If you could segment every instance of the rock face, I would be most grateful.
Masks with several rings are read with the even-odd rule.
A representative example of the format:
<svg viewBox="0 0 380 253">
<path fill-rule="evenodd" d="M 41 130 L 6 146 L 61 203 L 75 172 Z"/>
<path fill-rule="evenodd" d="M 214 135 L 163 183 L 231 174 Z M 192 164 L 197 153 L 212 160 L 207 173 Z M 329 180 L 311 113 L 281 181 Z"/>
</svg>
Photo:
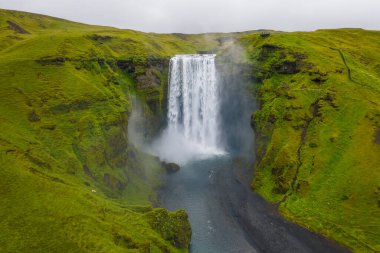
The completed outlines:
<svg viewBox="0 0 380 253">
<path fill-rule="evenodd" d="M 180 170 L 180 166 L 174 163 L 170 163 L 162 162 L 162 166 L 166 169 L 166 172 L 170 174 L 173 173 L 178 172 Z"/>
<path fill-rule="evenodd" d="M 167 105 L 167 94 L 168 86 L 167 82 L 168 78 L 169 57 L 149 57 L 144 59 L 136 58 L 120 59 L 116 61 L 116 66 L 124 73 L 128 75 L 133 79 L 139 100 L 141 100 L 146 106 L 143 107 L 143 111 L 144 120 L 142 128 L 144 132 L 143 136 L 147 139 L 151 138 L 156 135 L 161 129 L 165 122 L 166 109 Z"/>
</svg>

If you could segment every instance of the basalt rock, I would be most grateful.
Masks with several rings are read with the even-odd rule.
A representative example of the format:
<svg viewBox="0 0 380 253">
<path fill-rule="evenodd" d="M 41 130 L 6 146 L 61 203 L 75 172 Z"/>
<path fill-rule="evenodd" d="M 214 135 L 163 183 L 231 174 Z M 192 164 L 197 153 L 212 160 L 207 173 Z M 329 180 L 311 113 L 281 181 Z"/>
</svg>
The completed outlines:
<svg viewBox="0 0 380 253">
<path fill-rule="evenodd" d="M 180 170 L 180 166 L 174 163 L 170 163 L 162 162 L 162 166 L 165 168 L 167 173 L 171 174 L 179 171 Z"/>
<path fill-rule="evenodd" d="M 126 74 L 130 74 L 134 73 L 135 69 L 135 65 L 133 64 L 133 60 L 131 59 L 119 59 L 121 60 L 117 60 L 116 63 L 117 67 L 124 72 L 128 73 Z"/>
</svg>

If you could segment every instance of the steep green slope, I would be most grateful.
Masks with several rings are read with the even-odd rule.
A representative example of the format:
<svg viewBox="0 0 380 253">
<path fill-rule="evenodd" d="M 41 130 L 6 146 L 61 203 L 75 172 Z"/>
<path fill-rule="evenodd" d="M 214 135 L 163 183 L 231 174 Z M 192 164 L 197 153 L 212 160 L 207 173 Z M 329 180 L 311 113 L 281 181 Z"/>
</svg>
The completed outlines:
<svg viewBox="0 0 380 253">
<path fill-rule="evenodd" d="M 0 252 L 168 252 L 187 251 L 191 234 L 190 226 L 185 211 L 169 213 L 163 209 L 151 209 L 151 203 L 155 201 L 154 189 L 159 183 L 157 179 L 162 170 L 159 161 L 136 150 L 128 140 L 127 126 L 131 109 L 131 97 L 138 96 L 145 105 L 145 114 L 154 120 L 162 109 L 166 87 L 168 58 L 177 53 L 192 53 L 205 46 L 206 40 L 199 36 L 167 35 L 148 34 L 132 31 L 80 24 L 44 16 L 20 12 L 0 10 L 0 137 L 1 149 L 0 190 L 1 194 L 0 215 Z"/>
<path fill-rule="evenodd" d="M 380 62 L 380 32 L 350 29 L 322 30 L 310 33 L 273 33 L 268 37 L 257 35 L 244 36 L 241 41 L 247 47 L 254 69 L 253 74 L 258 84 L 257 92 L 260 109 L 253 115 L 252 124 L 257 134 L 257 159 L 253 188 L 270 201 L 279 204 L 280 211 L 288 218 L 310 229 L 321 233 L 336 240 L 358 252 L 380 252 Z"/>
</svg>

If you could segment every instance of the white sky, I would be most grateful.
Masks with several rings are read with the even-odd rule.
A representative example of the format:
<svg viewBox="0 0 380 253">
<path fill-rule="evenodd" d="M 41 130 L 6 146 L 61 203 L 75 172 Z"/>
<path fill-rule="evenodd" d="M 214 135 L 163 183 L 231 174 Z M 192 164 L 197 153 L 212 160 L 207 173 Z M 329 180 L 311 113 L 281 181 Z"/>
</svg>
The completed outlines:
<svg viewBox="0 0 380 253">
<path fill-rule="evenodd" d="M 380 0 L 236 0 L 232 1 L 220 0 L 0 0 L 0 8 L 20 10 L 50 15 L 84 23 L 104 25 L 150 32 L 175 32 L 190 33 L 213 32 L 227 32 L 251 30 L 264 28 L 287 31 L 304 30 L 312 30 L 324 28 L 358 27 L 367 29 L 380 30 Z"/>
</svg>

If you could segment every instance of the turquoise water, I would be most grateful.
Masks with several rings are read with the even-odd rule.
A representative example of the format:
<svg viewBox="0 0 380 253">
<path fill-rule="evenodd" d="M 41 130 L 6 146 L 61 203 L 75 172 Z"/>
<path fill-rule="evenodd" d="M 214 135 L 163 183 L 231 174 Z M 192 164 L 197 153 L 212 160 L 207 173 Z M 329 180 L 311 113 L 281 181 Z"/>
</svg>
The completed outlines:
<svg viewBox="0 0 380 253">
<path fill-rule="evenodd" d="M 221 199 L 219 186 L 216 186 L 216 176 L 220 173 L 222 169 L 228 167 L 232 161 L 230 156 L 225 155 L 223 156 L 216 156 L 208 159 L 191 162 L 182 167 L 180 171 L 167 177 L 161 200 L 161 204 L 170 210 L 184 209 L 188 212 L 193 231 L 191 247 L 191 252 L 196 253 L 247 252 L 256 252 L 245 238 L 244 233 L 238 224 L 225 208 Z"/>
<path fill-rule="evenodd" d="M 179 209 L 185 209 L 188 213 L 193 232 L 192 237 L 190 252 L 195 253 L 248 253 L 252 252 L 289 253 L 302 253 L 313 252 L 317 253 L 340 252 L 349 252 L 348 250 L 326 239 L 283 219 L 278 213 L 276 207 L 268 203 L 256 193 L 251 190 L 249 185 L 252 178 L 252 164 L 239 157 L 225 156 L 216 156 L 202 160 L 195 160 L 184 165 L 177 173 L 166 176 L 164 184 L 165 188 L 161 189 L 160 198 L 161 205 L 172 211 Z"/>
</svg>

